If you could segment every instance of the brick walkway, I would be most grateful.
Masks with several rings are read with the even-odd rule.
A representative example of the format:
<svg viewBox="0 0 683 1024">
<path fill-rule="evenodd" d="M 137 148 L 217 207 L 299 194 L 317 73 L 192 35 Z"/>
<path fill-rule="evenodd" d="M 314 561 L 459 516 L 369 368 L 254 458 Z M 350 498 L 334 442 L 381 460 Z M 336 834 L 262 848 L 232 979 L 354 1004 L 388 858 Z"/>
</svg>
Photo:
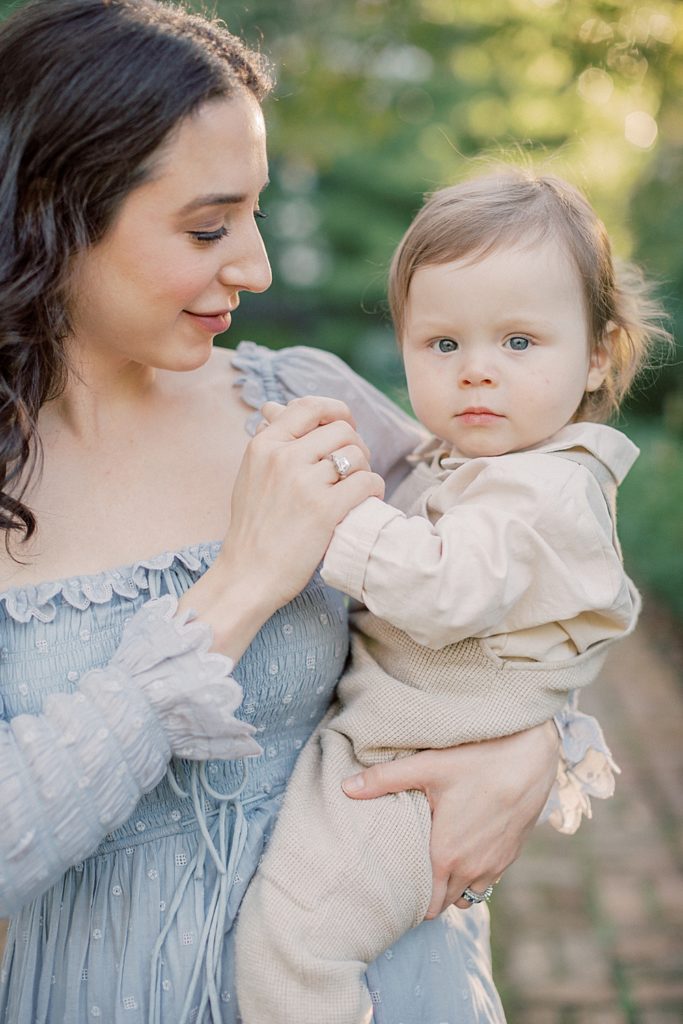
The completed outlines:
<svg viewBox="0 0 683 1024">
<path fill-rule="evenodd" d="M 594 802 L 594 817 L 572 837 L 559 836 L 546 827 L 537 830 L 521 858 L 503 877 L 492 902 L 495 961 L 509 1024 L 683 1024 L 683 681 L 677 639 L 649 610 L 636 635 L 615 648 L 599 683 L 583 700 L 583 709 L 599 715 L 621 772 L 613 800 Z"/>
<path fill-rule="evenodd" d="M 683 1024 L 683 670 L 676 637 L 668 644 L 659 618 L 651 610 L 635 636 L 615 649 L 600 681 L 583 702 L 584 709 L 599 714 L 622 772 L 614 800 L 595 802 L 595 817 L 573 837 L 559 836 L 548 827 L 537 830 L 520 861 L 505 874 L 492 901 L 495 968 L 510 1024 Z"/>
</svg>

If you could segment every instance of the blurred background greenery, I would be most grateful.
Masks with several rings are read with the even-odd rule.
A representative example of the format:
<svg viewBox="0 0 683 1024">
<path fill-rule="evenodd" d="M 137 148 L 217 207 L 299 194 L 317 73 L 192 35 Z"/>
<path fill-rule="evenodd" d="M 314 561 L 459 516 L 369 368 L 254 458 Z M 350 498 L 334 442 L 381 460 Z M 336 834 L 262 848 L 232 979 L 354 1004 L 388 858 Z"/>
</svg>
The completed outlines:
<svg viewBox="0 0 683 1024">
<path fill-rule="evenodd" d="M 266 104 L 273 183 L 264 197 L 264 233 L 273 263 L 275 282 L 266 296 L 245 296 L 229 342 L 247 337 L 274 347 L 306 343 L 335 351 L 390 394 L 401 397 L 402 374 L 384 301 L 386 273 L 391 253 L 426 192 L 463 177 L 480 157 L 531 159 L 583 187 L 605 221 L 620 255 L 638 260 L 658 282 L 675 333 L 681 338 L 683 325 L 683 4 L 661 0 L 648 4 L 609 0 L 338 0 L 189 0 L 189 6 L 217 11 L 232 29 L 273 58 L 279 80 L 275 94 Z M 679 352 L 661 372 L 644 379 L 624 412 L 623 424 L 644 452 L 621 492 L 620 517 L 627 562 L 633 575 L 683 617 L 683 366 Z M 0 14 L 18 5 L 0 0 Z"/>
</svg>

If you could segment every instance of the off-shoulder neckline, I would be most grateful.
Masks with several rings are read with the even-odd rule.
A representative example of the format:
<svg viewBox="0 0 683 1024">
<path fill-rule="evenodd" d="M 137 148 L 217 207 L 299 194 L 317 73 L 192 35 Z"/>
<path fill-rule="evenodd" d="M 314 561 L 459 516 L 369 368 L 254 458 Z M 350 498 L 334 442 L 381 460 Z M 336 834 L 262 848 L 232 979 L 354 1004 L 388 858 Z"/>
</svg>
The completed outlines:
<svg viewBox="0 0 683 1024">
<path fill-rule="evenodd" d="M 10 616 L 21 621 L 27 621 L 33 616 L 49 622 L 54 616 L 53 598 L 60 594 L 74 607 L 85 608 L 91 603 L 106 603 L 114 593 L 131 598 L 138 595 L 148 571 L 168 569 L 176 560 L 188 569 L 197 571 L 203 564 L 209 565 L 215 558 L 223 540 L 214 540 L 194 543 L 180 548 L 164 550 L 152 556 L 90 573 L 74 573 L 64 577 L 8 587 L 0 591 L 0 603 L 4 603 Z M 230 353 L 231 365 L 241 373 L 233 382 L 233 386 L 241 387 L 244 402 L 254 410 L 246 419 L 245 430 L 253 434 L 258 420 L 260 407 L 269 397 L 277 397 L 274 392 L 275 382 L 271 380 L 272 370 L 267 362 L 276 353 L 251 341 L 241 341 Z M 48 605 L 49 611 L 42 611 Z"/>
<path fill-rule="evenodd" d="M 83 610 L 91 604 L 107 604 L 115 594 L 131 600 L 137 597 L 141 590 L 149 590 L 149 572 L 169 570 L 176 562 L 192 573 L 209 566 L 214 562 L 222 544 L 222 540 L 193 543 L 181 548 L 167 550 L 150 557 L 138 559 L 130 563 L 90 573 L 75 573 L 70 576 L 7 588 L 0 593 L 0 603 L 4 603 L 9 616 L 19 622 L 28 622 L 32 616 L 44 622 L 52 621 L 56 611 L 53 598 L 61 596 L 65 602 L 75 608 Z"/>
</svg>

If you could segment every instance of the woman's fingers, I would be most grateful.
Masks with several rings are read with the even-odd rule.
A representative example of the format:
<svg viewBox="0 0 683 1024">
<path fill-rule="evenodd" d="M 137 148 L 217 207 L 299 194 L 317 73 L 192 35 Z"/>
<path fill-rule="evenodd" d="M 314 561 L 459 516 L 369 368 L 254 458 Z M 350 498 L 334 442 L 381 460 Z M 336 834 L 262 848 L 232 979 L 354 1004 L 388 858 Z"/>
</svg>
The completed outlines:
<svg viewBox="0 0 683 1024">
<path fill-rule="evenodd" d="M 494 879 L 488 876 L 483 876 L 470 881 L 465 888 L 459 889 L 459 880 L 455 880 L 454 884 L 448 886 L 444 904 L 444 908 L 452 903 L 462 909 L 468 909 L 476 902 L 486 901 L 492 894 L 487 897 L 485 894 L 495 885 L 498 879 Z M 479 900 L 466 899 L 462 894 L 467 890 L 471 895 L 481 897 Z"/>
<path fill-rule="evenodd" d="M 426 780 L 423 754 L 419 753 L 409 757 L 378 764 L 342 781 L 342 787 L 347 796 L 357 799 L 373 799 L 387 794 L 396 793 L 411 789 L 426 790 Z"/>
<path fill-rule="evenodd" d="M 339 499 L 335 526 L 340 521 L 354 508 L 369 497 L 383 498 L 385 484 L 383 478 L 379 475 L 366 470 L 362 470 L 353 473 L 337 482 L 334 487 L 334 497 Z"/>
<path fill-rule="evenodd" d="M 353 798 L 370 799 L 391 793 L 412 789 L 424 791 L 432 811 L 430 848 L 433 876 L 433 891 L 427 916 L 434 916 L 453 903 L 465 908 L 461 893 L 468 887 L 482 893 L 516 859 L 525 840 L 537 820 L 545 802 L 557 768 L 558 752 L 557 732 L 551 722 L 512 736 L 440 750 L 422 751 L 412 756 L 369 768 L 342 782 L 345 793 Z"/>
<path fill-rule="evenodd" d="M 262 414 L 266 411 L 272 418 L 270 425 L 273 432 L 273 438 L 277 440 L 290 440 L 303 437 L 319 426 L 337 421 L 346 421 L 353 429 L 355 421 L 347 405 L 339 400 L 316 396 L 308 396 L 291 400 L 284 409 L 277 403 L 266 403 L 261 410 Z"/>
<path fill-rule="evenodd" d="M 336 421 L 317 427 L 296 442 L 300 450 L 313 462 L 328 458 L 333 454 L 338 454 L 340 450 L 350 446 L 354 446 L 359 449 L 368 465 L 370 461 L 370 452 L 364 441 L 351 425 L 345 421 Z"/>
<path fill-rule="evenodd" d="M 334 450 L 327 458 L 323 460 L 326 470 L 329 474 L 331 482 L 336 484 L 353 473 L 359 471 L 370 471 L 371 469 L 366 453 L 356 445 L 348 445 Z"/>
<path fill-rule="evenodd" d="M 276 420 L 286 408 L 286 405 L 273 401 L 268 401 L 261 407 L 260 411 L 266 424 L 270 424 Z"/>
<path fill-rule="evenodd" d="M 257 435 L 267 432 L 271 441 L 277 442 L 298 440 L 299 452 L 313 462 L 320 461 L 352 445 L 360 449 L 364 458 L 352 460 L 354 468 L 369 468 L 370 452 L 361 437 L 355 430 L 355 423 L 347 406 L 342 402 L 332 399 L 309 396 L 293 400 L 286 406 L 276 402 L 267 402 L 260 409 L 263 419 L 257 429 Z"/>
</svg>

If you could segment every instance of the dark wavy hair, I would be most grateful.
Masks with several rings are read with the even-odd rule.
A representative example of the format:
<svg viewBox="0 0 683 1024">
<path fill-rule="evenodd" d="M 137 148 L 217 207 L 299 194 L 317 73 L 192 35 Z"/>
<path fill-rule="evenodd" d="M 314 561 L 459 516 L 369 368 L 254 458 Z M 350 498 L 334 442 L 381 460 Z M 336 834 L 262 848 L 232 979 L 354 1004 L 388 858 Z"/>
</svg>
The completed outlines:
<svg viewBox="0 0 683 1024">
<path fill-rule="evenodd" d="M 192 14 L 178 6 L 150 0 L 33 0 L 0 25 L 0 524 L 7 548 L 13 530 L 27 541 L 36 530 L 35 514 L 21 501 L 42 457 L 36 422 L 42 404 L 63 392 L 68 372 L 63 343 L 70 329 L 67 295 L 72 257 L 101 240 L 127 194 L 151 176 L 153 155 L 177 124 L 204 103 L 246 89 L 261 101 L 272 86 L 268 60 L 249 49 L 221 23 Z"/>
</svg>

